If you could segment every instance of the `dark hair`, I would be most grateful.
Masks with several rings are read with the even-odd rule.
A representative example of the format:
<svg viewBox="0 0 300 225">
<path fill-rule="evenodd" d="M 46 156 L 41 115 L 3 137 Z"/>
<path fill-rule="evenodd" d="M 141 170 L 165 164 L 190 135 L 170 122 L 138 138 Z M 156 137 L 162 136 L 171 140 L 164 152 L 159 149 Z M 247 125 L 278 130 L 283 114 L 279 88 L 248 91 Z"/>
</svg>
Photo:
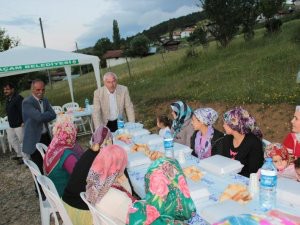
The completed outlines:
<svg viewBox="0 0 300 225">
<path fill-rule="evenodd" d="M 294 162 L 295 169 L 299 169 L 300 167 L 300 158 L 297 158 Z"/>
<path fill-rule="evenodd" d="M 157 116 L 158 121 L 163 124 L 163 125 L 168 127 L 171 128 L 172 124 L 172 120 L 169 119 L 167 115 L 164 114 L 162 115 Z"/>
<path fill-rule="evenodd" d="M 10 89 L 15 89 L 15 85 L 13 83 L 9 82 L 7 84 L 6 82 L 3 86 L 3 88 L 8 86 Z"/>
</svg>

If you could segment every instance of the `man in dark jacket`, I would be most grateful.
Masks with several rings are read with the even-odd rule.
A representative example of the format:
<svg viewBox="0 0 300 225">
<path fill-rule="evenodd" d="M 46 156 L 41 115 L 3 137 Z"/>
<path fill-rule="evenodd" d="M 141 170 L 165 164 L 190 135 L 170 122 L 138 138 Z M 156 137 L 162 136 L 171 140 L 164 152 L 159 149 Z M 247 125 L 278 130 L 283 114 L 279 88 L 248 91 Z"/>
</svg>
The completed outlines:
<svg viewBox="0 0 300 225">
<path fill-rule="evenodd" d="M 16 92 L 15 89 L 14 85 L 12 83 L 8 83 L 4 85 L 3 90 L 4 94 L 6 97 L 6 111 L 9 124 L 9 128 L 7 129 L 8 141 L 9 143 L 15 151 L 17 155 L 11 158 L 18 161 L 20 165 L 23 163 L 22 158 L 22 149 L 23 137 L 24 133 L 23 130 L 22 109 L 22 105 L 23 97 Z"/>
</svg>

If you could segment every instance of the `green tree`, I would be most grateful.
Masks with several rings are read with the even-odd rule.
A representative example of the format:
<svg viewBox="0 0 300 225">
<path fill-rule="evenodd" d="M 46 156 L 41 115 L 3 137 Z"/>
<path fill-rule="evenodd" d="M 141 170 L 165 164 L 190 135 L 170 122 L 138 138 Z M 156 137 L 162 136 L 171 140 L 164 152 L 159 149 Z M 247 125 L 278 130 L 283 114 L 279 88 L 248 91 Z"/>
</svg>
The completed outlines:
<svg viewBox="0 0 300 225">
<path fill-rule="evenodd" d="M 208 27 L 208 29 L 211 34 L 221 45 L 221 46 L 226 47 L 237 33 L 242 20 L 241 16 L 242 4 L 243 0 L 199 0 L 208 18 L 212 23 Z"/>
<path fill-rule="evenodd" d="M 247 41 L 252 40 L 254 37 L 254 27 L 256 23 L 256 20 L 259 14 L 260 14 L 259 9 L 259 1 L 257 0 L 244 0 L 244 1 L 242 4 L 242 17 L 241 15 L 242 21 L 242 31 L 244 34 L 244 39 Z"/>
<path fill-rule="evenodd" d="M 132 56 L 145 56 L 148 52 L 149 45 L 150 41 L 149 40 L 145 35 L 141 34 L 132 39 L 130 43 L 130 52 Z"/>
<path fill-rule="evenodd" d="M 277 19 L 273 17 L 278 13 L 278 11 L 282 9 L 284 0 L 261 0 L 260 3 L 260 8 L 261 12 L 266 18 L 266 22 L 265 26 L 268 32 L 269 33 L 273 33 L 279 30 L 280 30 L 281 25 L 282 23 L 280 19 Z"/>
<path fill-rule="evenodd" d="M 7 50 L 10 48 L 17 46 L 19 44 L 19 40 L 11 37 L 7 34 L 6 35 L 6 30 L 1 28 L 0 29 L 0 52 Z"/>
<path fill-rule="evenodd" d="M 121 40 L 119 30 L 118 24 L 117 20 L 113 20 L 113 39 L 114 49 L 120 49 Z"/>
<path fill-rule="evenodd" d="M 208 43 L 207 37 L 207 33 L 204 29 L 203 27 L 197 27 L 187 40 L 189 40 L 187 41 L 193 44 L 200 44 L 204 46 L 205 47 Z"/>
<path fill-rule="evenodd" d="M 95 55 L 96 55 L 101 59 L 100 64 L 101 62 L 101 67 L 106 67 L 106 61 L 103 57 L 103 56 L 107 50 L 109 50 L 113 48 L 112 44 L 109 38 L 105 37 L 106 38 L 102 38 L 97 41 L 93 49 Z"/>
</svg>

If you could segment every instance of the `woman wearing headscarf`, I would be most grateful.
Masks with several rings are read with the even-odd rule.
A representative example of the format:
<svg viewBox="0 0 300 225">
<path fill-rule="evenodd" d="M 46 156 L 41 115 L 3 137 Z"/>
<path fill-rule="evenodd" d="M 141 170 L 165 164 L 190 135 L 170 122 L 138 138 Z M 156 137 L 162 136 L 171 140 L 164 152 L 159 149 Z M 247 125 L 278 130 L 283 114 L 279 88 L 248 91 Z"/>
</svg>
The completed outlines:
<svg viewBox="0 0 300 225">
<path fill-rule="evenodd" d="M 225 131 L 227 135 L 223 139 L 223 155 L 230 158 L 240 161 L 244 166 L 241 171 L 240 174 L 244 176 L 249 177 L 251 173 L 256 173 L 263 164 L 264 160 L 264 155 L 262 145 L 262 134 L 259 128 L 257 127 L 255 119 L 244 109 L 241 107 L 237 107 L 226 112 L 223 117 L 224 122 L 223 126 Z"/>
<path fill-rule="evenodd" d="M 296 106 L 295 112 L 292 121 L 291 119 L 292 128 L 292 132 L 289 133 L 285 138 L 283 142 L 283 144 L 288 150 L 290 157 L 290 158 L 295 159 L 300 157 L 300 106 Z"/>
<path fill-rule="evenodd" d="M 86 196 L 87 200 L 93 205 L 102 213 L 112 219 L 119 221 L 124 225 L 126 221 L 127 214 L 129 207 L 135 199 L 131 194 L 131 189 L 128 180 L 124 174 L 124 170 L 127 164 L 127 154 L 124 149 L 117 145 L 109 145 L 101 150 L 95 159 L 91 167 L 87 177 Z"/>
<path fill-rule="evenodd" d="M 184 224 L 192 217 L 196 214 L 196 209 L 193 201 L 191 198 L 189 190 L 182 169 L 176 160 L 169 158 L 160 158 L 152 163 L 145 176 L 145 187 L 146 195 L 145 200 L 136 201 L 129 210 L 127 224 L 132 225 L 138 225 L 142 224 L 163 225 L 168 224 L 172 225 L 177 224 Z"/>
<path fill-rule="evenodd" d="M 45 155 L 43 164 L 45 173 L 53 182 L 58 192 L 59 196 L 62 196 L 66 185 L 69 179 L 70 175 L 73 171 L 73 169 L 79 158 L 79 156 L 77 148 L 81 149 L 80 146 L 76 145 L 76 141 L 77 129 L 72 121 L 71 117 L 62 115 L 57 120 L 53 128 L 53 137 L 51 142 L 47 150 Z"/>
<path fill-rule="evenodd" d="M 210 108 L 200 108 L 195 110 L 192 117 L 192 124 L 194 128 L 195 132 L 191 138 L 191 148 L 193 149 L 192 154 L 200 159 L 206 158 L 216 154 L 222 154 L 222 139 L 224 138 L 224 134 L 213 127 L 213 125 L 216 121 L 218 117 L 218 113 L 214 109 Z"/>
<path fill-rule="evenodd" d="M 89 171 L 94 160 L 98 154 L 104 147 L 112 144 L 113 137 L 110 131 L 107 127 L 101 126 L 95 130 L 92 136 L 91 140 L 92 146 L 88 149 L 83 154 L 74 167 L 73 172 L 65 189 L 63 196 L 62 195 L 63 202 L 68 214 L 72 221 L 73 225 L 92 225 L 92 217 L 88 207 L 80 197 L 80 193 L 86 191 L 86 181 Z"/>
<path fill-rule="evenodd" d="M 191 123 L 192 111 L 192 110 L 187 104 L 182 101 L 178 101 L 171 104 L 172 114 L 173 119 L 174 119 L 172 124 L 171 131 L 173 135 L 174 139 L 175 142 L 189 146 L 190 146 L 190 142 L 192 134 L 193 134 L 194 130 Z"/>
</svg>

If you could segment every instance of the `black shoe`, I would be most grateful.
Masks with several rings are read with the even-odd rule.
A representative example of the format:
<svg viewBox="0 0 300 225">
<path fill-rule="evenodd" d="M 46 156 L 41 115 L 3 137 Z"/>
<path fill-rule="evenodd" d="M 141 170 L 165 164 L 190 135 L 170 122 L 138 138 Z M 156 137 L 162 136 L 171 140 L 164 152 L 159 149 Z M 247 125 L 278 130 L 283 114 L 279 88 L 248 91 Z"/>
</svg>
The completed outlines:
<svg viewBox="0 0 300 225">
<path fill-rule="evenodd" d="M 18 165 L 20 165 L 24 164 L 22 157 L 20 157 L 17 162 Z"/>
<path fill-rule="evenodd" d="M 10 160 L 18 160 L 23 158 L 18 156 L 14 156 L 10 158 L 12 159 Z"/>
</svg>

